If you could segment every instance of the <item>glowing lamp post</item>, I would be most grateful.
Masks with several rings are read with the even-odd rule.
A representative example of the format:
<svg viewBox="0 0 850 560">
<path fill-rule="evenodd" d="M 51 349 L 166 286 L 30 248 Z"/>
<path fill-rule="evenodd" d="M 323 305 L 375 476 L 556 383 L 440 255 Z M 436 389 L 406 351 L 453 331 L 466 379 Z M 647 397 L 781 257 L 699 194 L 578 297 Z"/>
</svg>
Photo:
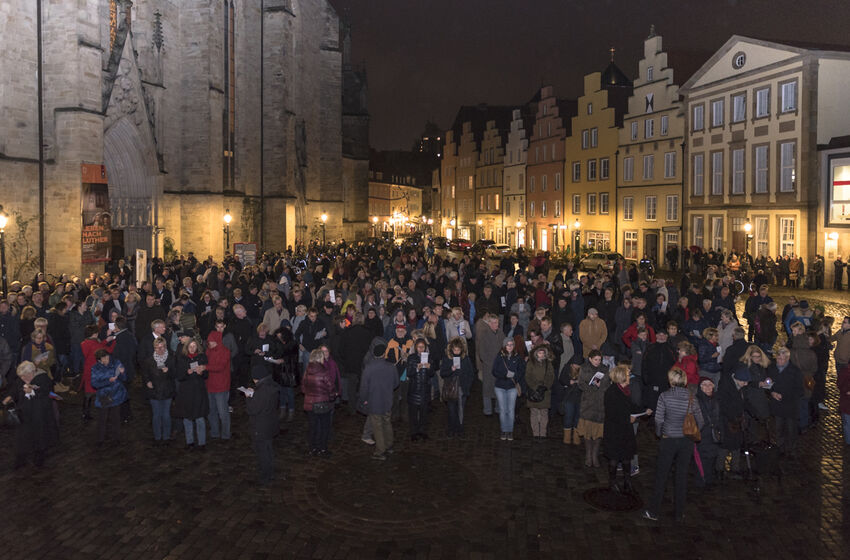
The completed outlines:
<svg viewBox="0 0 850 560">
<path fill-rule="evenodd" d="M 320 218 L 322 222 L 322 231 L 323 237 L 322 239 L 323 241 L 322 246 L 326 245 L 326 223 L 328 218 L 327 214 L 323 212 L 320 217 Z"/>
<path fill-rule="evenodd" d="M 2 206 L 0 206 L 0 269 L 2 269 L 2 285 L 3 297 L 7 297 L 7 273 L 5 253 L 5 228 L 8 222 L 8 217 L 4 210 L 3 212 Z"/>
<path fill-rule="evenodd" d="M 579 256 L 580 250 L 580 239 L 581 241 L 580 231 L 581 223 L 577 218 L 573 224 L 574 230 L 574 251 L 576 256 Z"/>
<path fill-rule="evenodd" d="M 225 236 L 226 245 L 225 250 L 225 255 L 229 251 L 230 245 L 230 224 L 232 220 L 232 216 L 227 208 L 223 217 L 224 224 L 223 229 Z"/>
</svg>

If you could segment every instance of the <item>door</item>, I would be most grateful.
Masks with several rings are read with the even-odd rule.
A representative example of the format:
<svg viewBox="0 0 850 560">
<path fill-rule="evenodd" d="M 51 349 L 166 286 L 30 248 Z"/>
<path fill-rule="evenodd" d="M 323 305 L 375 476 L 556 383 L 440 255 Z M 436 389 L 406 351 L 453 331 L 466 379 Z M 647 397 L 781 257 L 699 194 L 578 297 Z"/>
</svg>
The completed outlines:
<svg viewBox="0 0 850 560">
<path fill-rule="evenodd" d="M 651 232 L 645 234 L 644 243 L 644 254 L 650 258 L 654 263 L 658 264 L 658 233 Z"/>
<path fill-rule="evenodd" d="M 125 257 L 124 240 L 124 230 L 120 229 L 113 229 L 111 235 L 111 240 L 112 244 L 109 256 L 110 260 L 114 259 L 117 260 Z"/>
</svg>

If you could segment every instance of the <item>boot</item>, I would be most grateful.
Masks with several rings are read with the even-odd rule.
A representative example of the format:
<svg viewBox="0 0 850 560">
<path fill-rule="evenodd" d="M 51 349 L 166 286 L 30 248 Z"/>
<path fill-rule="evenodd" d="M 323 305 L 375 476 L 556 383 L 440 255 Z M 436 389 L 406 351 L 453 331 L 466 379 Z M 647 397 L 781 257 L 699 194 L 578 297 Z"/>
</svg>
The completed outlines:
<svg viewBox="0 0 850 560">
<path fill-rule="evenodd" d="M 83 402 L 83 411 L 82 416 L 83 420 L 91 420 L 92 418 L 90 411 L 92 399 L 93 397 L 89 396 L 85 396 Z"/>
<path fill-rule="evenodd" d="M 616 478 L 618 462 L 615 460 L 610 460 L 608 464 L 609 478 L 609 488 L 611 492 L 616 493 L 620 493 L 620 490 L 616 483 Z"/>
<path fill-rule="evenodd" d="M 600 468 L 599 455 L 599 451 L 601 444 L 601 439 L 596 439 L 592 441 L 592 461 L 593 467 Z"/>
<path fill-rule="evenodd" d="M 573 442 L 572 440 L 573 445 L 580 445 L 581 443 L 581 438 L 579 434 L 577 429 L 573 429 Z"/>
<path fill-rule="evenodd" d="M 563 429 L 563 443 L 569 445 L 567 444 L 571 444 L 572 436 L 572 430 L 570 429 L 565 429 L 567 428 Z"/>
<path fill-rule="evenodd" d="M 585 467 L 593 467 L 593 441 L 586 438 L 585 441 L 586 452 Z"/>
<path fill-rule="evenodd" d="M 292 422 L 294 419 L 294 409 L 292 408 L 288 408 L 286 422 Z"/>
</svg>

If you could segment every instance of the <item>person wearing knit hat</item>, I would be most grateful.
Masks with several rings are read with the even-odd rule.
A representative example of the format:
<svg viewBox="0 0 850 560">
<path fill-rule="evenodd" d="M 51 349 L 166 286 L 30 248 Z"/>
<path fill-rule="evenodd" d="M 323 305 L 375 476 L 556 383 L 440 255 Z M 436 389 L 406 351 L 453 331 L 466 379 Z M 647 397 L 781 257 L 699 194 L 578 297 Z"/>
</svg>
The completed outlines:
<svg viewBox="0 0 850 560">
<path fill-rule="evenodd" d="M 749 383 L 752 379 L 750 371 L 747 365 L 743 363 L 739 363 L 736 367 L 734 371 L 733 376 L 736 381 L 741 382 L 745 385 Z"/>
<path fill-rule="evenodd" d="M 252 447 L 257 457 L 258 481 L 261 486 L 268 486 L 274 478 L 274 456 L 273 439 L 279 432 L 278 420 L 279 396 L 280 386 L 271 378 L 269 369 L 259 364 L 251 368 L 251 374 L 255 384 L 253 391 L 246 392 L 246 411 L 250 420 L 252 439 Z"/>
</svg>

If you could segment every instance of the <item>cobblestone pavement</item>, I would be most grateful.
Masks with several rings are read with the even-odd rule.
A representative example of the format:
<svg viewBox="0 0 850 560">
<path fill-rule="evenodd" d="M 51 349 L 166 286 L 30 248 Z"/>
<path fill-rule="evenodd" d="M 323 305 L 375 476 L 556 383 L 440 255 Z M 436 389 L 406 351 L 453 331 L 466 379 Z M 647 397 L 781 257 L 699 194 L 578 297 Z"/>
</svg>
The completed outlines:
<svg viewBox="0 0 850 560">
<path fill-rule="evenodd" d="M 212 441 L 206 453 L 186 452 L 179 442 L 166 449 L 150 446 L 149 412 L 140 399 L 133 400 L 135 418 L 123 432 L 124 444 L 119 448 L 94 450 L 94 424 L 81 424 L 78 404 L 62 403 L 62 443 L 42 470 L 4 471 L 0 478 L 2 502 L 0 548 L 3 558 L 239 559 L 286 558 L 573 558 L 846 558 L 850 523 L 850 470 L 843 467 L 850 456 L 841 438 L 834 375 L 828 377 L 828 415 L 800 438 L 800 458 L 784 462 L 785 477 L 766 480 L 759 500 L 743 481 L 729 481 L 708 494 L 690 487 L 684 524 L 672 523 L 672 503 L 665 503 L 658 523 L 643 521 L 636 513 L 600 511 L 582 500 L 585 492 L 606 483 L 605 471 L 583 467 L 583 447 L 562 445 L 560 425 L 550 424 L 550 438 L 543 444 L 533 443 L 528 433 L 528 411 L 522 408 L 516 442 L 499 442 L 498 420 L 482 416 L 480 401 L 473 393 L 467 412 L 467 436 L 462 439 L 445 439 L 445 406 L 436 403 L 431 419 L 429 442 L 409 443 L 405 424 L 396 423 L 397 451 L 385 464 L 367 459 L 372 449 L 359 440 L 364 417 L 337 410 L 330 459 L 316 459 L 306 456 L 305 418 L 299 416 L 276 441 L 277 466 L 287 477 L 264 490 L 254 486 L 254 461 L 245 432 L 247 422 L 240 406 L 234 415 L 235 431 L 242 436 L 228 443 Z M 645 425 L 639 435 L 641 473 L 634 479 L 640 493 L 646 499 L 652 487 L 657 441 Z M 809 302 L 827 304 L 827 314 L 850 315 L 850 302 L 835 303 L 830 293 L 805 293 Z M 11 461 L 12 431 L 1 430 L 2 461 Z"/>
</svg>

